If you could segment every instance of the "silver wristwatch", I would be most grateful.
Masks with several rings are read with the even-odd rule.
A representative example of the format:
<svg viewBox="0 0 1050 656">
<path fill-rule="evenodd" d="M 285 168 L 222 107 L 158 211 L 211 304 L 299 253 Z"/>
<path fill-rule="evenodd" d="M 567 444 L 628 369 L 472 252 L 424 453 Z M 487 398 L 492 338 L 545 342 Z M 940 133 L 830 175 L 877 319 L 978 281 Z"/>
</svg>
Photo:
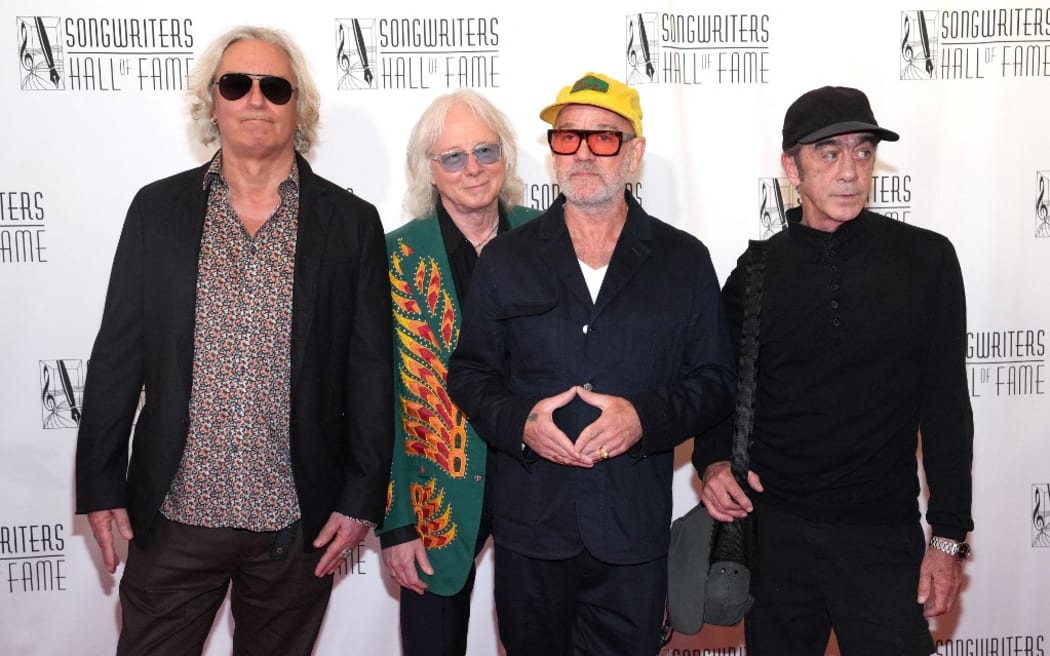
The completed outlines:
<svg viewBox="0 0 1050 656">
<path fill-rule="evenodd" d="M 949 539 L 933 536 L 929 542 L 929 547 L 933 548 L 955 557 L 960 560 L 965 559 L 970 553 L 970 547 L 968 543 L 964 542 L 958 542 Z"/>
</svg>

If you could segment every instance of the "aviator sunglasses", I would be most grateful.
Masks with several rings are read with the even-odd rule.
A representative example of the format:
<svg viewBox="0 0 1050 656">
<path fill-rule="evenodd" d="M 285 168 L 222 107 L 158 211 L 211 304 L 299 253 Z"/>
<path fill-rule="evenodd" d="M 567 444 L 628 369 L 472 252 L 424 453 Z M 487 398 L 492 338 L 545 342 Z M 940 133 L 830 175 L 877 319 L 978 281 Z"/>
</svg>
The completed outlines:
<svg viewBox="0 0 1050 656">
<path fill-rule="evenodd" d="M 225 73 L 212 85 L 217 85 L 220 93 L 226 100 L 235 101 L 245 96 L 251 89 L 254 80 L 258 80 L 260 89 L 264 97 L 270 102 L 276 105 L 283 105 L 287 103 L 296 89 L 285 78 L 269 75 L 249 73 Z"/>
<path fill-rule="evenodd" d="M 589 150 L 594 156 L 609 157 L 617 155 L 620 151 L 623 142 L 633 139 L 633 136 L 626 136 L 622 131 L 604 130 L 558 129 L 549 129 L 548 134 L 548 143 L 553 153 L 560 155 L 571 155 L 577 152 L 582 142 L 586 141 Z"/>
<path fill-rule="evenodd" d="M 479 164 L 486 165 L 494 164 L 502 158 L 502 146 L 500 142 L 485 144 L 480 144 L 471 151 L 457 150 L 451 150 L 435 155 L 429 155 L 430 159 L 437 162 L 446 173 L 455 173 L 461 171 L 466 165 L 471 154 Z"/>
</svg>

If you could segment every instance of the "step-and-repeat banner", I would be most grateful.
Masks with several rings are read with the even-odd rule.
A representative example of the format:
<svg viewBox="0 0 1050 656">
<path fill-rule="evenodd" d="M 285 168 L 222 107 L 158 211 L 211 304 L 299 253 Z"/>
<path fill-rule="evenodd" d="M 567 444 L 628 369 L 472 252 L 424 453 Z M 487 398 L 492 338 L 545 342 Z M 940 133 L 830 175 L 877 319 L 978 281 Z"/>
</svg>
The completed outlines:
<svg viewBox="0 0 1050 656">
<path fill-rule="evenodd" d="M 975 418 L 973 551 L 959 610 L 932 623 L 943 656 L 1046 655 L 1050 650 L 1050 377 L 1047 365 L 1050 263 L 1050 5 L 999 0 L 943 0 L 939 2 L 620 0 L 593 3 L 535 0 L 524 5 L 470 0 L 439 4 L 418 0 L 355 3 L 139 2 L 111 0 L 8 0 L 0 13 L 0 85 L 4 154 L 0 166 L 0 654 L 112 654 L 120 620 L 115 578 L 104 571 L 85 519 L 73 515 L 73 460 L 85 375 L 120 225 L 134 192 L 146 183 L 201 163 L 212 154 L 190 137 L 185 77 L 206 44 L 233 25 L 251 23 L 284 28 L 305 49 L 322 93 L 320 141 L 309 157 L 316 171 L 377 205 L 388 230 L 403 224 L 404 151 L 411 126 L 432 98 L 455 88 L 474 88 L 489 97 L 511 117 L 519 139 L 526 205 L 544 209 L 557 194 L 539 111 L 564 86 L 591 69 L 627 80 L 641 92 L 648 152 L 633 191 L 649 212 L 696 235 L 709 246 L 723 281 L 749 240 L 782 229 L 784 209 L 798 202 L 779 165 L 780 126 L 787 105 L 804 91 L 830 83 L 865 89 L 880 122 L 901 134 L 900 142 L 883 144 L 870 188 L 870 206 L 893 218 L 947 234 L 958 249 L 968 293 L 968 373 Z M 398 654 L 397 592 L 382 571 L 376 539 L 369 535 L 340 571 L 316 654 Z M 499 654 L 492 601 L 491 549 L 483 557 L 474 598 L 469 654 Z M 676 637 L 662 653 L 668 656 L 743 655 L 743 631 L 738 627 Z M 696 502 L 696 481 L 686 444 L 677 453 L 675 512 L 679 515 Z M 207 648 L 209 656 L 230 653 L 231 623 L 224 609 Z"/>
</svg>

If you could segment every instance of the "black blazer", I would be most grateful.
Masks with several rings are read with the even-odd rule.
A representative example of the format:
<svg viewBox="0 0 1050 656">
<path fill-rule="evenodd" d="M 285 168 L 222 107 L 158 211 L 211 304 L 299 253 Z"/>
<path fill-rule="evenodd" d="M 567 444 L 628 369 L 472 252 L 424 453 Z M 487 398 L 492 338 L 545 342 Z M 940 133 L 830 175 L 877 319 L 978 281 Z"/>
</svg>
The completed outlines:
<svg viewBox="0 0 1050 656">
<path fill-rule="evenodd" d="M 306 161 L 297 155 L 300 178 L 300 206 L 294 274 L 291 364 L 291 456 L 307 548 L 333 511 L 378 523 L 382 519 L 392 452 L 392 359 L 390 299 L 382 225 L 375 207 L 313 173 Z M 130 206 L 116 251 L 100 329 L 91 354 L 76 454 L 77 513 L 127 507 L 137 540 L 144 542 L 180 463 L 187 436 L 193 355 L 198 257 L 206 209 L 205 165 L 153 183 L 140 190 Z M 146 400 L 135 428 L 129 464 L 127 442 L 142 387 Z"/>
<path fill-rule="evenodd" d="M 571 557 L 586 547 L 595 557 L 612 564 L 640 563 L 663 556 L 668 546 L 674 447 L 729 414 L 734 397 L 735 373 L 718 283 L 706 248 L 697 239 L 650 216 L 627 194 L 629 212 L 596 301 L 592 302 L 565 225 L 562 198 L 537 219 L 500 237 L 486 246 L 475 271 L 457 348 L 450 361 L 448 387 L 455 402 L 465 411 L 481 436 L 499 451 L 494 487 L 494 537 L 500 545 L 533 558 L 558 559 Z M 624 397 L 633 403 L 642 423 L 643 439 L 628 453 L 586 469 L 566 467 L 540 458 L 521 443 L 526 417 L 538 401 L 575 385 L 588 386 L 595 392 Z M 553 414 L 555 422 L 572 441 L 600 412 L 577 398 Z"/>
</svg>

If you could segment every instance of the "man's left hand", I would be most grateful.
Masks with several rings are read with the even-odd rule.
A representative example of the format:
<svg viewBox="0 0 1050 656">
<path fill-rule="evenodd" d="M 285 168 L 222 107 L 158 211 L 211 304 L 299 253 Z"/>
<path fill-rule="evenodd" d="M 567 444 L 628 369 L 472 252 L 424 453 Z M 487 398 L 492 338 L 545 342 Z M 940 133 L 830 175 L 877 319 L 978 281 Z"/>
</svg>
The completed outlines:
<svg viewBox="0 0 1050 656">
<path fill-rule="evenodd" d="M 962 585 L 962 563 L 958 558 L 937 549 L 928 548 L 920 567 L 920 579 L 918 589 L 918 602 L 924 606 L 924 615 L 928 618 L 939 616 L 951 611 L 954 607 Z"/>
<path fill-rule="evenodd" d="M 313 546 L 318 549 L 327 546 L 313 573 L 319 578 L 334 573 L 345 559 L 350 550 L 358 545 L 368 531 L 368 526 L 352 520 L 346 515 L 336 512 L 332 512 L 330 517 L 314 541 Z"/>
<path fill-rule="evenodd" d="M 594 463 L 624 454 L 640 440 L 642 435 L 641 423 L 633 404 L 621 397 L 597 393 L 577 386 L 577 395 L 584 402 L 601 410 L 601 416 L 582 430 L 574 445 L 576 453 L 582 458 L 588 458 Z"/>
</svg>

